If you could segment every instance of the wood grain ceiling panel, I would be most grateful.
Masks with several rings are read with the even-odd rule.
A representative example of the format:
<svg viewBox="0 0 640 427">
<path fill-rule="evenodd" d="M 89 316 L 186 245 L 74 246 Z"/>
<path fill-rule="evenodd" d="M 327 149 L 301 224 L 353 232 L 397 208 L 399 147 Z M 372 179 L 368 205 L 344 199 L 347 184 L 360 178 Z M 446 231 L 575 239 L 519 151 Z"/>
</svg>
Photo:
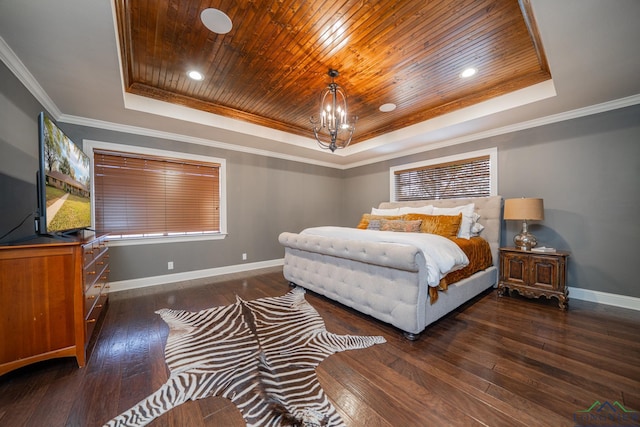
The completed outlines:
<svg viewBox="0 0 640 427">
<path fill-rule="evenodd" d="M 336 81 L 347 91 L 350 113 L 359 116 L 353 144 L 519 89 L 551 79 L 528 0 L 412 0 L 390 1 L 356 0 L 270 0 L 231 1 L 222 0 L 115 0 L 126 90 L 131 93 L 186 106 L 305 136 L 312 136 L 308 117 L 318 109 L 320 91 L 329 83 L 328 68 L 341 71 Z M 209 6 L 224 11 L 233 21 L 233 29 L 222 36 L 209 31 L 200 20 L 200 13 Z M 470 79 L 459 79 L 459 73 L 467 66 L 478 68 L 478 74 Z M 206 76 L 202 82 L 190 80 L 185 73 L 195 68 Z M 389 113 L 379 112 L 380 104 L 396 103 L 399 108 Z"/>
</svg>

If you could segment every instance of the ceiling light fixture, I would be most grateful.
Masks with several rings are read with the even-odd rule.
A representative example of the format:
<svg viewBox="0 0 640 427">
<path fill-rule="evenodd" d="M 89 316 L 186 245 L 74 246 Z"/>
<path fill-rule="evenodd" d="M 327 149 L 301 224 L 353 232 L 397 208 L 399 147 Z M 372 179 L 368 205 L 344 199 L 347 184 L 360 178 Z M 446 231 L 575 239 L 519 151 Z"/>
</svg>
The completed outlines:
<svg viewBox="0 0 640 427">
<path fill-rule="evenodd" d="M 328 74 L 331 78 L 331 82 L 328 86 L 321 94 L 320 115 L 312 115 L 310 118 L 316 140 L 321 148 L 330 150 L 334 153 L 337 148 L 345 148 L 350 144 L 358 116 L 352 116 L 349 120 L 347 111 L 346 94 L 334 80 L 339 74 L 338 70 L 329 69 Z M 322 133 L 327 134 L 329 139 L 327 143 L 320 138 Z"/>
<path fill-rule="evenodd" d="M 395 110 L 397 106 L 393 103 L 385 103 L 379 107 L 379 111 L 384 112 L 390 112 Z"/>
<path fill-rule="evenodd" d="M 471 68 L 467 68 L 460 73 L 460 77 L 463 78 L 468 78 L 476 74 L 477 73 L 477 69 L 470 67 Z"/>
<path fill-rule="evenodd" d="M 191 79 L 195 80 L 200 81 L 204 80 L 204 75 L 201 73 L 195 70 L 191 70 L 193 71 L 189 71 L 187 74 Z"/>
<path fill-rule="evenodd" d="M 204 25 L 211 31 L 218 34 L 225 34 L 231 31 L 232 27 L 232 22 L 228 15 L 220 10 L 213 8 L 207 8 L 202 11 L 200 15 L 201 20 Z"/>
</svg>

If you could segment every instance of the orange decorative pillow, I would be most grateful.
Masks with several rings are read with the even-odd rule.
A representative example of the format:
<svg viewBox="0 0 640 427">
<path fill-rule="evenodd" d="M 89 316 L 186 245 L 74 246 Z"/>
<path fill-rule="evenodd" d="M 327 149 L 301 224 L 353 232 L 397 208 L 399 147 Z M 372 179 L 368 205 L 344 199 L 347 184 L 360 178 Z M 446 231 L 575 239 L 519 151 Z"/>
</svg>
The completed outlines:
<svg viewBox="0 0 640 427">
<path fill-rule="evenodd" d="M 456 237 L 462 221 L 462 213 L 455 216 L 445 215 L 406 214 L 401 218 L 406 221 L 421 220 L 420 232 L 440 235 L 447 238 Z"/>
<path fill-rule="evenodd" d="M 404 221 L 406 220 L 395 220 L 381 219 L 380 222 L 380 230 L 383 231 L 406 232 L 420 232 L 421 220 Z"/>
<path fill-rule="evenodd" d="M 380 220 L 384 219 L 391 220 L 402 219 L 402 217 L 400 216 L 391 216 L 373 215 L 368 213 L 364 213 L 366 214 L 363 214 L 359 223 L 356 228 L 361 229 L 367 229 L 369 225 L 369 221 L 372 220 Z"/>
</svg>

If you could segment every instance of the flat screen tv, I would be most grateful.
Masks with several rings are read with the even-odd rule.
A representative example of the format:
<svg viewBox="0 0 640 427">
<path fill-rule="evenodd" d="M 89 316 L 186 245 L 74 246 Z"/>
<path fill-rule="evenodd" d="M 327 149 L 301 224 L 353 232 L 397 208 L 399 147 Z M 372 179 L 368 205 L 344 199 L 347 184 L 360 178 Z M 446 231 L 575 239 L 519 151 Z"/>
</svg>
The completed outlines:
<svg viewBox="0 0 640 427">
<path fill-rule="evenodd" d="M 91 209 L 90 161 L 88 156 L 68 137 L 46 113 L 42 112 L 38 115 L 39 131 L 39 169 L 37 174 L 38 214 L 35 227 L 38 234 L 45 235 L 67 235 L 92 226 Z"/>
</svg>

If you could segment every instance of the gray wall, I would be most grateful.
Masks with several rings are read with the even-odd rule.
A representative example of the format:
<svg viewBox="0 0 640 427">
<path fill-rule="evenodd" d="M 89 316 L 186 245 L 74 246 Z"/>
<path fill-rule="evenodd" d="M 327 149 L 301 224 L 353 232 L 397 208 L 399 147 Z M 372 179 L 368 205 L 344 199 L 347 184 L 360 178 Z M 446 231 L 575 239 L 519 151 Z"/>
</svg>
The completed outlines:
<svg viewBox="0 0 640 427">
<path fill-rule="evenodd" d="M 297 231 L 308 226 L 332 224 L 354 226 L 361 214 L 389 197 L 389 166 L 497 146 L 499 159 L 499 193 L 505 198 L 525 196 L 542 197 L 545 203 L 545 220 L 531 227 L 541 244 L 571 251 L 568 282 L 570 286 L 636 297 L 640 297 L 640 290 L 634 272 L 635 245 L 640 236 L 636 212 L 640 211 L 640 143 L 640 105 L 573 120 L 343 171 L 213 148 L 65 124 L 59 124 L 77 144 L 86 139 L 129 144 L 226 158 L 228 173 L 228 238 L 218 241 L 113 247 L 112 279 L 116 281 L 167 274 L 167 260 L 175 261 L 175 273 L 241 264 L 241 253 L 248 253 L 248 263 L 282 258 L 283 251 L 276 239 L 280 231 Z M 37 168 L 37 114 L 43 108 L 2 64 L 0 73 L 0 235 L 12 228 L 35 209 L 35 172 Z M 503 244 L 509 245 L 520 224 L 509 223 L 504 225 Z M 31 218 L 8 238 L 17 238 L 33 233 L 33 222 Z"/>
<path fill-rule="evenodd" d="M 36 193 L 36 172 L 38 168 L 38 136 L 37 115 L 44 109 L 13 74 L 0 62 L 0 237 L 25 220 L 24 224 L 2 241 L 23 237 L 34 233 L 34 214 L 37 208 Z"/>
<path fill-rule="evenodd" d="M 187 243 L 159 244 L 113 247 L 111 254 L 111 280 L 116 281 L 157 276 L 168 273 L 166 261 L 174 261 L 172 274 L 282 258 L 284 252 L 276 237 L 283 231 L 298 231 L 312 225 L 339 223 L 343 216 L 340 210 L 345 195 L 341 184 L 343 171 L 295 162 L 167 140 L 59 123 L 67 135 L 79 145 L 86 139 L 148 147 L 225 158 L 227 165 L 227 212 L 228 236 L 222 240 Z M 35 177 L 38 153 L 37 115 L 43 108 L 11 73 L 1 64 L 0 69 L 0 150 L 0 237 L 36 209 Z M 33 218 L 29 218 L 24 225 L 1 242 L 6 242 L 34 234 Z M 247 253 L 249 259 L 242 261 L 242 253 Z"/>
<path fill-rule="evenodd" d="M 373 205 L 389 198 L 389 167 L 398 165 L 492 147 L 498 147 L 498 192 L 505 198 L 526 196 L 544 198 L 545 220 L 531 225 L 529 230 L 536 235 L 541 246 L 548 246 L 570 251 L 568 274 L 568 286 L 630 296 L 640 297 L 640 288 L 635 267 L 638 252 L 636 246 L 640 238 L 640 223 L 637 217 L 640 207 L 640 105 L 522 131 L 353 169 L 345 173 L 345 186 L 347 194 L 345 216 L 353 222 Z M 513 246 L 512 237 L 519 231 L 521 224 L 511 221 L 503 226 L 502 245 Z"/>
</svg>

